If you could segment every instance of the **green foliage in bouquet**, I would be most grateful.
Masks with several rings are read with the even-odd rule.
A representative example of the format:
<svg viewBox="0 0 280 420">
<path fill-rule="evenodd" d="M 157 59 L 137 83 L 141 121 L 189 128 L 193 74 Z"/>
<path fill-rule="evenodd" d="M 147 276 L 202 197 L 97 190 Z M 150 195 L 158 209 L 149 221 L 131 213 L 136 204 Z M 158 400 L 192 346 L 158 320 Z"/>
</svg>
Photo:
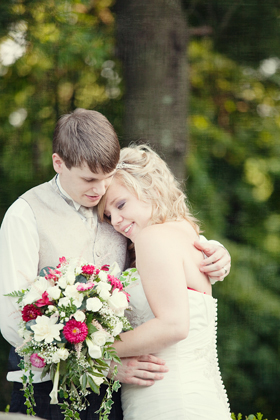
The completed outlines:
<svg viewBox="0 0 280 420">
<path fill-rule="evenodd" d="M 111 381 L 106 376 L 111 361 L 121 363 L 113 345 L 114 340 L 118 340 L 120 332 L 132 329 L 124 313 L 128 306 L 129 296 L 123 288 L 136 279 L 134 269 L 123 272 L 120 278 L 124 279 L 124 284 L 114 275 L 120 271 L 116 263 L 110 267 L 105 265 L 99 269 L 79 259 L 67 259 L 63 256 L 56 268 L 49 267 L 42 270 L 39 275 L 26 290 L 13 292 L 6 296 L 16 298 L 22 315 L 22 319 L 19 326 L 19 334 L 23 339 L 23 343 L 15 350 L 23 358 L 19 364 L 23 372 L 23 383 L 28 414 L 35 415 L 33 408 L 35 405 L 33 389 L 33 378 L 32 367 L 41 368 L 41 379 L 49 375 L 53 383 L 53 388 L 50 394 L 52 404 L 60 404 L 65 420 L 80 419 L 79 412 L 86 409 L 89 404 L 86 397 L 92 392 L 99 394 L 101 384 L 107 384 L 107 389 L 98 413 L 100 418 L 107 420 L 113 403 L 112 396 L 113 391 L 117 391 L 120 386 L 119 381 L 114 380 L 117 371 L 115 367 Z"/>
<path fill-rule="evenodd" d="M 263 418 L 263 414 L 259 413 L 258 413 L 255 415 L 251 414 L 247 416 L 245 416 L 245 420 L 269 420 Z M 241 413 L 238 413 L 237 417 L 234 412 L 233 414 L 232 412 L 231 416 L 232 420 L 242 420 L 242 418 L 243 418 Z M 277 420 L 279 419 L 274 419 Z"/>
</svg>

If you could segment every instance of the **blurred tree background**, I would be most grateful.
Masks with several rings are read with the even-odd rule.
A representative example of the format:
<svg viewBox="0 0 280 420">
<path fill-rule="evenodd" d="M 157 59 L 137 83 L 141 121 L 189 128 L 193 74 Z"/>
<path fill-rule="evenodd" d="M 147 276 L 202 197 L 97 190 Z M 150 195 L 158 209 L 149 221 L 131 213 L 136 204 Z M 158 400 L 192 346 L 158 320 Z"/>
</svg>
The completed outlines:
<svg viewBox="0 0 280 420">
<path fill-rule="evenodd" d="M 232 270 L 225 282 L 214 286 L 213 293 L 219 300 L 219 318 L 218 339 L 220 366 L 233 411 L 245 414 L 260 411 L 270 420 L 280 416 L 279 390 L 280 386 L 280 280 L 279 271 L 280 249 L 280 182 L 280 61 L 278 57 L 280 45 L 280 3 L 275 0 L 260 1 L 256 0 L 144 0 L 137 2 L 130 0 L 3 0 L 0 4 L 0 197 L 0 219 L 12 202 L 27 189 L 52 177 L 51 154 L 52 133 L 57 119 L 77 107 L 97 110 L 105 114 L 115 127 L 123 146 L 131 140 L 148 140 L 167 161 L 178 178 L 185 180 L 186 189 L 195 214 L 202 222 L 202 228 L 206 237 L 220 240 L 230 251 L 232 258 Z M 10 388 L 5 379 L 8 344 L 1 338 L 0 360 L 1 382 L 0 411 L 9 403 Z"/>
</svg>

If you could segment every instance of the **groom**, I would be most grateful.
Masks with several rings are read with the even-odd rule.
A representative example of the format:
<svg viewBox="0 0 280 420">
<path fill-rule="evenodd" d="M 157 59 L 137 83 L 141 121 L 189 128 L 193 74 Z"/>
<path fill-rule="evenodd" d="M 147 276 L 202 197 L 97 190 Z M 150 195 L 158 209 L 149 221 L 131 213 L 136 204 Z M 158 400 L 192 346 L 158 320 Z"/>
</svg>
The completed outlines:
<svg viewBox="0 0 280 420">
<path fill-rule="evenodd" d="M 120 235 L 108 224 L 98 222 L 96 207 L 111 181 L 119 158 L 120 147 L 117 136 L 111 124 L 103 115 L 95 111 L 76 109 L 73 113 L 63 116 L 56 125 L 53 140 L 53 165 L 57 175 L 50 181 L 25 192 L 8 210 L 3 221 L 0 233 L 0 273 L 1 277 L 0 304 L 0 324 L 2 335 L 13 346 L 17 346 L 22 341 L 17 332 L 20 316 L 14 299 L 3 296 L 16 290 L 26 289 L 28 281 L 35 279 L 41 269 L 46 266 L 56 266 L 60 256 L 73 257 L 82 256 L 91 263 L 96 265 L 111 264 L 116 261 L 122 271 L 128 263 L 126 239 Z M 118 374 L 118 379 L 122 382 L 133 383 L 144 386 L 152 385 L 154 381 L 162 379 L 167 369 L 162 361 L 151 355 L 123 359 Z M 36 403 L 35 411 L 39 417 L 52 420 L 63 419 L 58 405 L 49 405 L 49 394 L 52 388 L 51 380 L 41 380 L 39 371 L 34 370 L 34 391 Z M 205 262 L 204 271 L 212 270 L 211 276 L 224 277 L 230 260 L 221 247 L 206 244 L 197 245 L 208 255 L 213 255 Z M 10 367 L 7 379 L 14 382 L 10 411 L 26 413 L 21 380 L 22 373 L 17 369 L 17 354 L 11 350 Z M 99 407 L 106 389 L 103 387 L 99 396 L 93 393 L 89 395 L 90 407 L 80 414 L 82 420 L 97 420 L 99 416 L 94 413 Z M 120 393 L 115 393 L 115 402 L 112 408 L 110 420 L 122 420 L 122 415 L 120 400 Z"/>
</svg>

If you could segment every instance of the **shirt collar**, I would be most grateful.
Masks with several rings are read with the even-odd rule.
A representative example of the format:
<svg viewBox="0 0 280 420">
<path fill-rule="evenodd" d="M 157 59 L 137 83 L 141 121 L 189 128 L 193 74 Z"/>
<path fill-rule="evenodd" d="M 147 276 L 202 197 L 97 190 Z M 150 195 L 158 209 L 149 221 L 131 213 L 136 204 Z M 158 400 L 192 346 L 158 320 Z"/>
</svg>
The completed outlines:
<svg viewBox="0 0 280 420">
<path fill-rule="evenodd" d="M 67 199 L 72 201 L 75 209 L 77 210 L 75 211 L 79 211 L 79 210 L 81 206 L 80 204 L 73 200 L 71 196 L 62 188 L 59 175 L 58 173 L 56 177 L 56 182 L 59 189 L 62 195 L 63 196 L 67 198 Z"/>
</svg>

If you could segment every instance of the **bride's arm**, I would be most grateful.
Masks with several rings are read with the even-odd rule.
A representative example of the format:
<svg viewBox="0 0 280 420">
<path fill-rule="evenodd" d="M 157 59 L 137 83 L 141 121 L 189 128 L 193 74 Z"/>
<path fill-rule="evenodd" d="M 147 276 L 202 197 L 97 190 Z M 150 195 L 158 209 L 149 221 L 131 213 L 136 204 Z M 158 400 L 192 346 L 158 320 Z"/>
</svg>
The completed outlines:
<svg viewBox="0 0 280 420">
<path fill-rule="evenodd" d="M 180 250 L 180 242 L 171 239 L 169 231 L 165 229 L 163 225 L 153 225 L 145 229 L 139 233 L 135 244 L 137 259 L 137 264 L 146 296 L 155 317 L 131 331 L 121 334 L 122 341 L 116 341 L 114 345 L 120 357 L 124 357 L 135 356 L 150 353 L 154 353 L 187 337 L 189 326 L 189 311 L 187 289 L 183 263 Z M 194 247 L 191 243 L 189 247 Z"/>
</svg>

